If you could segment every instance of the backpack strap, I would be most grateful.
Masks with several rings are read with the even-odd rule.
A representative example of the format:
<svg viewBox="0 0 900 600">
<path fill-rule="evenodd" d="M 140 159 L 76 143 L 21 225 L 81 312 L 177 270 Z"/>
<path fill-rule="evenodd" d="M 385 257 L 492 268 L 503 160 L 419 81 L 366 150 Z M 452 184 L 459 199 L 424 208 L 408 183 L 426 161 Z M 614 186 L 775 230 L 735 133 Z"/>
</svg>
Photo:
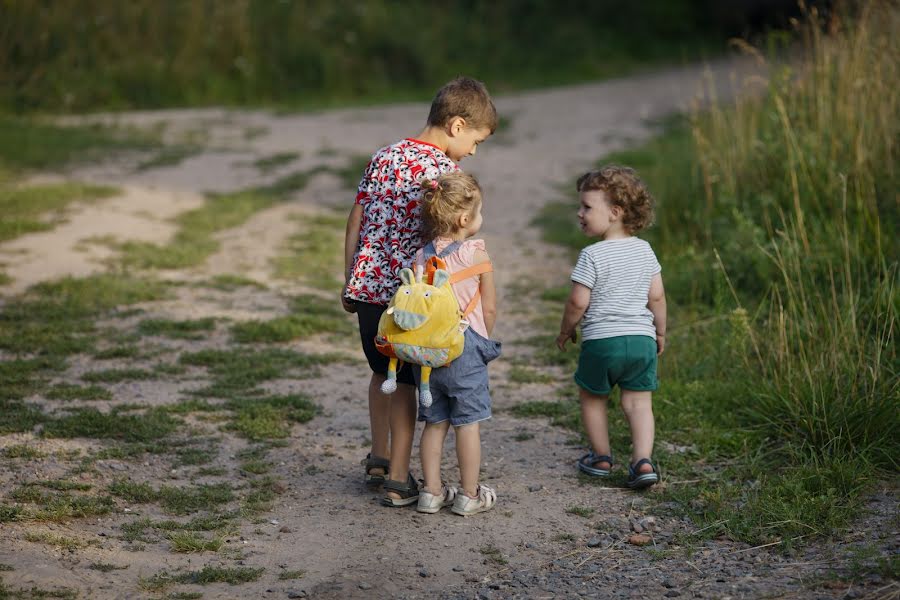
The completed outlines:
<svg viewBox="0 0 900 600">
<path fill-rule="evenodd" d="M 451 243 L 443 250 L 439 254 L 436 250 L 432 239 L 423 249 L 423 258 L 427 259 L 433 256 L 436 256 L 442 260 L 457 250 L 462 244 L 460 241 L 455 241 Z"/>
<path fill-rule="evenodd" d="M 450 244 L 440 253 L 436 253 L 433 240 L 423 248 L 423 256 L 427 266 L 429 262 L 433 263 L 433 268 L 446 268 L 443 259 L 457 250 L 463 243 L 455 241 Z M 449 281 L 451 285 L 460 281 L 486 273 L 493 271 L 492 262 L 484 262 L 466 268 L 451 274 Z M 461 314 L 464 319 L 474 310 L 480 300 L 480 290 L 476 290 L 475 294 Z"/>
<path fill-rule="evenodd" d="M 492 263 L 488 262 L 484 262 L 467 268 L 452 274 L 450 281 L 452 283 L 459 281 L 485 273 L 493 271 Z M 476 289 L 475 293 L 463 312 L 461 317 L 466 318 L 475 309 L 480 299 L 480 289 Z"/>
</svg>

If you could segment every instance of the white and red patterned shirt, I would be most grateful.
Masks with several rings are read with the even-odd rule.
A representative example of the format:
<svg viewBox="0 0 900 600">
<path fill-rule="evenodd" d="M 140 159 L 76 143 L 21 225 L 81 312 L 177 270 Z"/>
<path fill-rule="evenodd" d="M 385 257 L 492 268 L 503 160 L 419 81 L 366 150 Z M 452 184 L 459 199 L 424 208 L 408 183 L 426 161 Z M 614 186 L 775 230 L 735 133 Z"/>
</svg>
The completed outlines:
<svg viewBox="0 0 900 600">
<path fill-rule="evenodd" d="M 412 138 L 407 138 L 377 151 L 370 161 L 360 182 L 356 201 L 363 209 L 358 246 L 353 260 L 352 271 L 345 294 L 348 298 L 372 304 L 388 304 L 400 284 L 399 270 L 411 266 L 415 254 L 424 244 L 421 234 L 421 211 L 420 202 L 423 192 L 418 181 L 424 178 L 434 179 L 443 174 L 460 169 L 445 153 L 435 146 Z"/>
</svg>

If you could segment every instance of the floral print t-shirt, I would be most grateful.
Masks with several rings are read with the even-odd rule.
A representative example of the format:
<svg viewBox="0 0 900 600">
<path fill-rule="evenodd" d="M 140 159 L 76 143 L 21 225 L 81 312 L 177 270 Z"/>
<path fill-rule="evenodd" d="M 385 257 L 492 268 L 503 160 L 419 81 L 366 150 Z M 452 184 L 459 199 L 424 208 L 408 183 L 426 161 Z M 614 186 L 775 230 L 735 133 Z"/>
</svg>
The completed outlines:
<svg viewBox="0 0 900 600">
<path fill-rule="evenodd" d="M 420 203 L 423 192 L 419 183 L 422 178 L 434 179 L 443 174 L 458 170 L 458 166 L 442 151 L 434 145 L 408 138 L 379 150 L 373 155 L 360 182 L 356 202 L 363 207 L 359 242 L 351 267 L 352 271 L 345 294 L 350 299 L 373 304 L 387 305 L 400 284 L 399 270 L 411 266 L 415 253 L 424 245 L 421 235 L 421 210 Z"/>
</svg>

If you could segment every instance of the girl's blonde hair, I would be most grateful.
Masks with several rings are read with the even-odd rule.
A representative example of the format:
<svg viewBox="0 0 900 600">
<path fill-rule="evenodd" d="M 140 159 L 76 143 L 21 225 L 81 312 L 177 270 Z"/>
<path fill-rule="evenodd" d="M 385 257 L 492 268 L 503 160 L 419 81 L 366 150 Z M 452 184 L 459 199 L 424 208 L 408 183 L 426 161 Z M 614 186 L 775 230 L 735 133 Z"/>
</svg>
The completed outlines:
<svg viewBox="0 0 900 600">
<path fill-rule="evenodd" d="M 635 233 L 653 224 L 655 215 L 655 201 L 644 183 L 632 168 L 618 165 L 606 165 L 597 170 L 591 171 L 578 178 L 576 186 L 578 192 L 597 191 L 603 191 L 610 206 L 619 206 L 623 211 L 622 224 L 629 233 Z"/>
<path fill-rule="evenodd" d="M 455 172 L 442 175 L 436 179 L 423 178 L 420 183 L 424 190 L 422 211 L 423 219 L 423 233 L 426 240 L 430 240 L 455 233 L 458 229 L 458 217 L 464 213 L 474 213 L 482 199 L 482 193 L 479 183 L 473 176 L 460 172 Z"/>
</svg>

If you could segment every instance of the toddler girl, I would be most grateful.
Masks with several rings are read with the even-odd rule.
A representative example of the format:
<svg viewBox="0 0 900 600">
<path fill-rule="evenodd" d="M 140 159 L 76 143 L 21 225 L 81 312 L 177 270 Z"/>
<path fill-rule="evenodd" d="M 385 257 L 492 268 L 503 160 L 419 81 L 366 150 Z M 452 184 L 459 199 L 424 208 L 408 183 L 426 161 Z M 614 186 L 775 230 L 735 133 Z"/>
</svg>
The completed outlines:
<svg viewBox="0 0 900 600">
<path fill-rule="evenodd" d="M 423 179 L 421 183 L 425 191 L 423 198 L 424 239 L 431 240 L 416 255 L 415 263 L 420 266 L 433 255 L 444 259 L 451 276 L 451 283 L 459 305 L 468 323 L 463 354 L 446 367 L 433 370 L 429 381 L 434 403 L 427 407 L 420 402 L 418 418 L 426 423 L 420 442 L 424 487 L 420 492 L 417 507 L 419 512 L 434 513 L 449 505 L 454 513 L 466 516 L 491 509 L 496 501 L 496 491 L 478 483 L 481 459 L 480 422 L 491 417 L 491 400 L 489 392 L 487 363 L 500 355 L 500 343 L 489 339 L 496 320 L 496 297 L 493 275 L 483 239 L 471 239 L 482 226 L 482 192 L 474 177 L 458 172 L 443 175 L 435 180 Z M 444 440 L 451 424 L 454 428 L 462 490 L 442 484 L 441 461 Z M 463 271 L 471 267 L 482 274 L 469 276 Z"/>
</svg>

